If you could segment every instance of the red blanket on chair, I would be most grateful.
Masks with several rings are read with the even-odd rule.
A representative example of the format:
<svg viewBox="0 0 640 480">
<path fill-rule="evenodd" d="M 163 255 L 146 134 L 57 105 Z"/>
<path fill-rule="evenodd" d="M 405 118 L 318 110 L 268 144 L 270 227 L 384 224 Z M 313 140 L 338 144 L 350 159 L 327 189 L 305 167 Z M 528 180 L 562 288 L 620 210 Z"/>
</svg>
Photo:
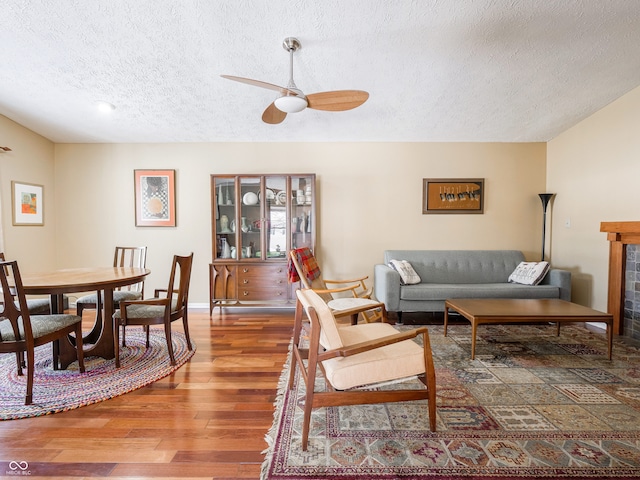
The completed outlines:
<svg viewBox="0 0 640 480">
<path fill-rule="evenodd" d="M 320 269 L 312 252 L 307 246 L 303 248 L 295 249 L 293 251 L 296 256 L 298 263 L 301 267 L 306 278 L 311 282 L 316 278 L 320 277 L 321 273 Z M 300 280 L 300 278 L 291 258 L 289 258 L 288 267 L 288 279 L 289 283 L 294 283 Z"/>
</svg>

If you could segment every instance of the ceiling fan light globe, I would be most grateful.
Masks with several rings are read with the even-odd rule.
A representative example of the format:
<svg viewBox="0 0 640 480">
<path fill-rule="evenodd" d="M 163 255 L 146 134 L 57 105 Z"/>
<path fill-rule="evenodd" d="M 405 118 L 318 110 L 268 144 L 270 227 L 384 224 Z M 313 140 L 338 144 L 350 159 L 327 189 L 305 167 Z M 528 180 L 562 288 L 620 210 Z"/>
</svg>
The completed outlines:
<svg viewBox="0 0 640 480">
<path fill-rule="evenodd" d="M 301 111 L 305 109 L 308 104 L 305 98 L 298 96 L 292 96 L 287 95 L 279 97 L 274 101 L 275 105 L 280 111 L 288 113 L 296 113 Z"/>
</svg>

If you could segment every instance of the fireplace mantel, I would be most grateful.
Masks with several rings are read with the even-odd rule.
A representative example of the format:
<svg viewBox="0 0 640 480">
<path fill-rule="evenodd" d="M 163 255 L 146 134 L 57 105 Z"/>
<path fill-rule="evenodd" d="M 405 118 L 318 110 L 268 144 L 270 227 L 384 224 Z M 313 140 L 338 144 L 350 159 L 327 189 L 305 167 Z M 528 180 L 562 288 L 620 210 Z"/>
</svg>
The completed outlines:
<svg viewBox="0 0 640 480">
<path fill-rule="evenodd" d="M 631 244 L 640 244 L 640 221 L 627 221 L 623 222 L 601 222 L 600 232 L 607 232 L 607 238 L 610 242 L 609 259 L 608 294 L 608 312 L 612 314 L 614 318 L 614 333 L 619 335 L 623 333 L 625 290 L 626 245 Z"/>
</svg>

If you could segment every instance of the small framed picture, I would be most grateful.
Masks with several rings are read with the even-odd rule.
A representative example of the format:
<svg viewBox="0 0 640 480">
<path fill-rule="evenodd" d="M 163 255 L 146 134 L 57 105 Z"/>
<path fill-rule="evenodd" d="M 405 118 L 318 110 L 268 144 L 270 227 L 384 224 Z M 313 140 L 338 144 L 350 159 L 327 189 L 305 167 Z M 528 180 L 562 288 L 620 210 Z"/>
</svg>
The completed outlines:
<svg viewBox="0 0 640 480">
<path fill-rule="evenodd" d="M 175 177 L 175 170 L 134 170 L 135 194 L 135 210 L 136 226 L 153 226 L 176 227 Z"/>
<path fill-rule="evenodd" d="M 484 209 L 484 178 L 473 178 L 471 179 L 423 179 L 423 214 L 482 214 Z"/>
<path fill-rule="evenodd" d="M 44 226 L 44 212 L 43 185 L 32 184 L 21 182 L 11 181 L 12 191 L 12 224 L 18 226 Z"/>
</svg>

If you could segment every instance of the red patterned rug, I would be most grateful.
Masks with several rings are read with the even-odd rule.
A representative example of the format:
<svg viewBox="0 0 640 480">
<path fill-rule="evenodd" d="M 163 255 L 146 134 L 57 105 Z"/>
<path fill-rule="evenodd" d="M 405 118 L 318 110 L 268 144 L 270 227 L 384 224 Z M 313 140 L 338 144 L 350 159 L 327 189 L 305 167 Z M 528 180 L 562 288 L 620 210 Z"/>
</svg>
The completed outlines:
<svg viewBox="0 0 640 480">
<path fill-rule="evenodd" d="M 171 366 L 163 329 L 151 328 L 150 348 L 145 347 L 146 338 L 142 329 L 129 329 L 126 334 L 127 346 L 120 349 L 121 368 L 115 369 L 115 359 L 107 360 L 97 357 L 85 357 L 86 373 L 79 373 L 77 361 L 73 363 L 65 370 L 53 370 L 51 358 L 52 350 L 51 344 L 36 348 L 33 399 L 33 405 L 24 405 L 26 390 L 26 375 L 18 376 L 15 354 L 5 354 L 0 357 L 0 420 L 8 420 L 45 415 L 69 410 L 106 400 L 145 386 L 170 374 L 189 360 L 195 352 L 195 345 L 192 339 L 193 351 L 188 350 L 185 336 L 180 332 L 172 332 L 176 366 Z"/>
<path fill-rule="evenodd" d="M 555 337 L 555 327 L 548 325 L 483 326 L 479 328 L 476 360 L 470 361 L 470 325 L 454 325 L 444 338 L 441 325 L 429 327 L 437 378 L 437 432 L 429 433 L 426 404 L 420 402 L 316 409 L 312 415 L 308 452 L 300 449 L 300 428 L 304 398 L 304 383 L 298 380 L 293 391 L 286 391 L 287 366 L 284 370 L 272 428 L 267 439 L 269 444 L 261 478 L 265 480 L 302 479 L 466 479 L 483 480 L 529 478 L 640 479 L 640 349 L 616 340 L 612 361 L 608 361 L 605 335 L 580 326 L 564 325 L 560 337 Z"/>
</svg>

